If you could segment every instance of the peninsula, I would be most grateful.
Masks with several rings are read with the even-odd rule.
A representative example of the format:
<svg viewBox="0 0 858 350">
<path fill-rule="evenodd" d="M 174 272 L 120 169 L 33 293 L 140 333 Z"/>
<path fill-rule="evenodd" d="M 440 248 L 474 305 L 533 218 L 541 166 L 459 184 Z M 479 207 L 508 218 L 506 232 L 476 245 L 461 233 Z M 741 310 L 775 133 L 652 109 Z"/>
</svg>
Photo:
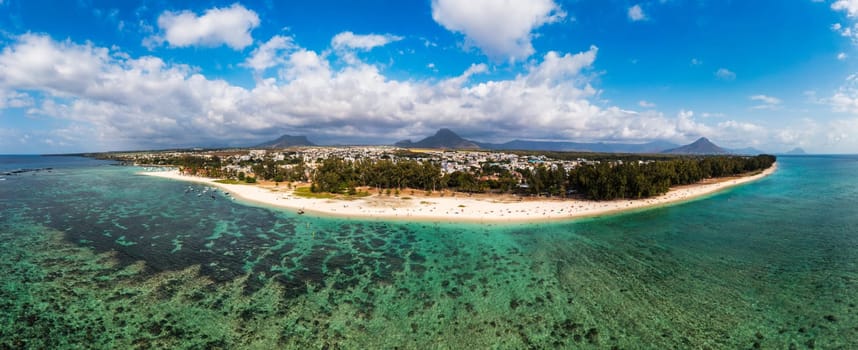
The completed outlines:
<svg viewBox="0 0 858 350">
<path fill-rule="evenodd" d="M 161 170 L 143 174 L 185 181 L 192 181 L 218 187 L 238 198 L 254 203 L 308 213 L 356 218 L 445 221 L 494 222 L 536 221 L 597 216 L 690 200 L 769 175 L 776 170 L 775 156 L 627 154 L 607 154 L 562 152 L 413 149 L 385 146 L 355 146 L 351 147 L 307 147 L 267 150 L 206 150 L 112 154 L 106 157 L 135 165 L 159 165 Z"/>
<path fill-rule="evenodd" d="M 418 191 L 397 196 L 374 195 L 349 199 L 321 198 L 309 198 L 296 194 L 295 190 L 271 183 L 245 184 L 230 184 L 218 182 L 217 179 L 181 174 L 177 170 L 144 172 L 140 174 L 177 180 L 201 183 L 217 187 L 237 198 L 257 204 L 318 215 L 351 218 L 442 222 L 467 222 L 490 223 L 534 222 L 603 216 L 633 210 L 679 203 L 719 192 L 735 186 L 758 180 L 775 172 L 777 167 L 776 163 L 763 171 L 752 175 L 705 180 L 697 184 L 673 187 L 665 194 L 656 197 L 641 199 L 623 199 L 607 201 L 599 201 L 582 199 L 538 198 L 516 196 L 454 193 L 426 195 Z"/>
</svg>

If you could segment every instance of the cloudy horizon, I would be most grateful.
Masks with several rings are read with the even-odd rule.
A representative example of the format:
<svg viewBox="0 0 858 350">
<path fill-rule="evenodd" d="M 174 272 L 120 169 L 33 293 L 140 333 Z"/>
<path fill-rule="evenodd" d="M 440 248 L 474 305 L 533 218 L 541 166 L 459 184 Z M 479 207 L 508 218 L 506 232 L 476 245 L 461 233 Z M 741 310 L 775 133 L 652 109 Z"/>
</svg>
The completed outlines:
<svg viewBox="0 0 858 350">
<path fill-rule="evenodd" d="M 321 144 L 388 144 L 405 139 L 418 140 L 446 127 L 466 138 L 486 142 L 503 142 L 515 139 L 640 143 L 658 140 L 684 144 L 703 136 L 727 148 L 754 147 L 772 153 L 801 147 L 812 153 L 858 153 L 858 89 L 854 54 L 858 39 L 858 0 L 708 4 L 661 0 L 629 4 L 543 0 L 502 2 L 438 0 L 390 4 L 325 2 L 310 4 L 279 4 L 263 1 L 217 2 L 207 6 L 185 4 L 159 8 L 147 2 L 115 4 L 92 1 L 50 5 L 66 19 L 46 14 L 40 1 L 1 0 L 0 9 L 0 87 L 0 153 L 63 153 L 204 146 L 248 146 L 286 134 L 304 135 Z M 773 19 L 761 20 L 756 11 L 765 9 Z"/>
</svg>

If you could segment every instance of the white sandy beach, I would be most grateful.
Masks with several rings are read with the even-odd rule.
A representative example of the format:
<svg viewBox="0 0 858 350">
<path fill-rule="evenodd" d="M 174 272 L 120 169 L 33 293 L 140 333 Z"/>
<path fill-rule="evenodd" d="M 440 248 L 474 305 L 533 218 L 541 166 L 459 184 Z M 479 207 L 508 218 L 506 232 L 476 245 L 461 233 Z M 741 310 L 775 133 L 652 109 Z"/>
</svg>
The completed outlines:
<svg viewBox="0 0 858 350">
<path fill-rule="evenodd" d="M 670 204 L 689 200 L 760 179 L 773 173 L 778 168 L 776 164 L 759 174 L 745 177 L 724 179 L 720 181 L 672 188 L 667 194 L 653 198 L 634 200 L 596 201 L 564 199 L 526 198 L 520 201 L 501 200 L 487 196 L 472 198 L 460 193 L 446 197 L 414 195 L 403 197 L 372 196 L 349 200 L 304 198 L 293 195 L 292 191 L 284 187 L 223 184 L 215 182 L 216 179 L 182 175 L 177 171 L 143 172 L 144 175 L 201 183 L 217 187 L 235 197 L 248 201 L 295 211 L 302 210 L 309 214 L 355 218 L 448 222 L 517 222 L 557 220 L 605 215 L 624 211 Z"/>
</svg>

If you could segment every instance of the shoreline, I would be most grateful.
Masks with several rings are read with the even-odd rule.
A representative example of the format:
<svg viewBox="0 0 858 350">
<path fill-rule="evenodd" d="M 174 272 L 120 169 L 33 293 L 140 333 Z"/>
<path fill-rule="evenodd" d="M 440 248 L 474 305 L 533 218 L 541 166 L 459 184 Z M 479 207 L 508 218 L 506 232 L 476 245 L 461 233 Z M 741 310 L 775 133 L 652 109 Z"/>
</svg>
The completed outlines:
<svg viewBox="0 0 858 350">
<path fill-rule="evenodd" d="M 761 179 L 775 172 L 777 168 L 777 162 L 769 168 L 755 175 L 717 179 L 696 184 L 671 188 L 669 192 L 657 197 L 606 201 L 536 198 L 511 202 L 489 197 L 477 198 L 460 196 L 452 197 L 428 197 L 420 195 L 397 197 L 372 196 L 353 199 L 320 199 L 295 196 L 292 190 L 280 187 L 248 184 L 218 184 L 214 179 L 180 174 L 177 170 L 153 172 L 138 172 L 142 175 L 206 184 L 228 192 L 232 197 L 256 204 L 295 211 L 302 210 L 308 214 L 344 218 L 370 220 L 377 219 L 407 221 L 493 223 L 533 223 L 596 217 L 686 202 L 723 191 L 727 189 Z"/>
</svg>

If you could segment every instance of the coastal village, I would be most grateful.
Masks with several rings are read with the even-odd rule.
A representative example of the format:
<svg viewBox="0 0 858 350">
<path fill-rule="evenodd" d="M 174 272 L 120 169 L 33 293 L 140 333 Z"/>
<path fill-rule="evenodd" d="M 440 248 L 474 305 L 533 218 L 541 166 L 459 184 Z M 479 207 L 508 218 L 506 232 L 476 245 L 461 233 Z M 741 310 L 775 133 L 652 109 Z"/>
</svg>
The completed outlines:
<svg viewBox="0 0 858 350">
<path fill-rule="evenodd" d="M 204 150 L 200 149 L 183 151 L 119 153 L 112 156 L 118 159 L 137 165 L 152 166 L 164 166 L 172 164 L 170 159 L 185 157 L 194 157 L 206 159 L 219 159 L 224 166 L 224 170 L 233 173 L 244 173 L 248 176 L 255 176 L 252 165 L 270 162 L 274 162 L 278 167 L 289 169 L 299 163 L 304 164 L 307 178 L 325 159 L 338 158 L 348 162 L 364 159 L 374 160 L 387 159 L 395 162 L 403 160 L 414 160 L 420 162 L 431 162 L 439 165 L 443 173 L 465 172 L 474 173 L 486 165 L 502 168 L 519 177 L 521 170 L 533 170 L 540 165 L 550 169 L 562 169 L 569 171 L 583 164 L 594 165 L 601 161 L 579 158 L 572 160 L 559 160 L 550 158 L 544 155 L 521 155 L 510 153 L 491 151 L 427 149 L 410 150 L 392 146 L 345 146 L 343 147 L 301 147 L 285 149 L 267 149 Z M 616 160 L 620 165 L 623 160 Z"/>
<path fill-rule="evenodd" d="M 270 181 L 250 186 L 240 181 L 223 181 L 198 172 L 194 174 L 175 166 L 178 159 L 207 159 L 222 165 L 224 171 L 246 172 L 245 177 L 254 176 L 253 167 L 266 163 L 285 169 L 302 166 L 308 179 L 325 168 L 326 160 L 341 159 L 343 163 L 363 160 L 419 163 L 437 165 L 444 176 L 464 172 L 475 174 L 487 168 L 503 169 L 519 177 L 517 194 L 528 187 L 527 179 L 521 173 L 547 171 L 563 174 L 596 169 L 622 169 L 631 166 L 643 168 L 677 162 L 695 163 L 715 159 L 737 159 L 733 158 L 706 158 L 702 160 L 636 161 L 632 162 L 619 159 L 601 161 L 579 158 L 572 160 L 556 160 L 543 155 L 525 155 L 494 151 L 406 149 L 388 146 L 355 146 L 351 147 L 306 147 L 283 149 L 217 150 L 200 150 L 112 154 L 111 158 L 121 160 L 130 165 L 162 167 L 160 171 L 147 171 L 145 175 L 199 183 L 219 188 L 235 197 L 256 203 L 289 209 L 300 214 L 307 212 L 322 215 L 410 220 L 496 222 L 544 220 L 603 215 L 628 210 L 677 202 L 714 192 L 763 177 L 774 171 L 775 167 L 764 166 L 765 171 L 741 178 L 729 177 L 632 199 L 625 196 L 608 201 L 587 199 L 581 195 L 570 198 L 469 193 L 457 195 L 457 191 L 408 191 L 391 195 L 390 189 L 372 194 L 357 195 L 342 193 L 338 196 L 301 192 L 299 186 L 308 189 L 307 183 L 282 186 Z"/>
</svg>

